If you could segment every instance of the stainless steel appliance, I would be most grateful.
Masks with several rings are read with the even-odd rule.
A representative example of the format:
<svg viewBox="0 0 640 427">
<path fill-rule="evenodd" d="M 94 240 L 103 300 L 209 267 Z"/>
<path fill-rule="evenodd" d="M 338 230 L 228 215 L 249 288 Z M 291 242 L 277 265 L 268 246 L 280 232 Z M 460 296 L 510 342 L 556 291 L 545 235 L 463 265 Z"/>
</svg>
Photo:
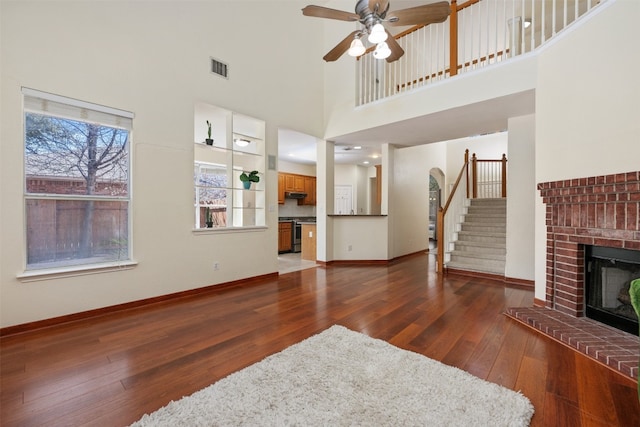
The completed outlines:
<svg viewBox="0 0 640 427">
<path fill-rule="evenodd" d="M 301 252 L 301 242 L 302 224 L 301 222 L 297 220 L 293 222 L 292 239 L 292 252 L 297 253 Z"/>
</svg>

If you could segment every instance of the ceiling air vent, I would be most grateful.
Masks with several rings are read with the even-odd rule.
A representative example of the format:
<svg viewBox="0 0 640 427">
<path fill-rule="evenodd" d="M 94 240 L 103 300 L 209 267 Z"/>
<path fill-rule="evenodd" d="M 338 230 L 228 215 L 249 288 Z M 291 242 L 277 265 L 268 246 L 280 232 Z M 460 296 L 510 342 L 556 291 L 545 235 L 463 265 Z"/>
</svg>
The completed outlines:
<svg viewBox="0 0 640 427">
<path fill-rule="evenodd" d="M 228 78 L 228 65 L 224 63 L 213 58 L 211 58 L 211 72 L 222 77 L 227 78 Z"/>
</svg>

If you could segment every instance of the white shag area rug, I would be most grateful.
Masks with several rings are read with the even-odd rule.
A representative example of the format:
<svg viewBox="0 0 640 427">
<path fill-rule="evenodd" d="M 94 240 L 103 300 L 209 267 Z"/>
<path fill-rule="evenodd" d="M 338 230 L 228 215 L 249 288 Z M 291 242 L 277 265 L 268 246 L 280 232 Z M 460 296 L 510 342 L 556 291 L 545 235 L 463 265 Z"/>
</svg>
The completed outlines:
<svg viewBox="0 0 640 427">
<path fill-rule="evenodd" d="M 398 348 L 384 341 L 336 325 L 326 330 L 227 377 L 189 396 L 170 403 L 152 414 L 147 414 L 131 426 L 282 426 L 287 425 L 318 426 L 528 426 L 535 409 L 525 396 L 501 386 L 485 381 L 457 368 L 448 366 L 419 354 Z"/>
</svg>

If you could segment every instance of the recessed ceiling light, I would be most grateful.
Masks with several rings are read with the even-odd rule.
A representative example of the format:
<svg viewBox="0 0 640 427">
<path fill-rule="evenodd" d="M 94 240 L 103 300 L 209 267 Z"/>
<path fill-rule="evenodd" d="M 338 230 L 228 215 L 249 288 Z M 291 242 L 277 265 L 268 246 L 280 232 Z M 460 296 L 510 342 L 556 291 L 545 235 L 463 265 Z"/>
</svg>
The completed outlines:
<svg viewBox="0 0 640 427">
<path fill-rule="evenodd" d="M 368 164 L 371 162 L 367 161 L 364 161 L 363 164 Z"/>
<path fill-rule="evenodd" d="M 356 150 L 359 150 L 363 147 L 359 146 L 354 146 L 353 148 Z"/>
</svg>

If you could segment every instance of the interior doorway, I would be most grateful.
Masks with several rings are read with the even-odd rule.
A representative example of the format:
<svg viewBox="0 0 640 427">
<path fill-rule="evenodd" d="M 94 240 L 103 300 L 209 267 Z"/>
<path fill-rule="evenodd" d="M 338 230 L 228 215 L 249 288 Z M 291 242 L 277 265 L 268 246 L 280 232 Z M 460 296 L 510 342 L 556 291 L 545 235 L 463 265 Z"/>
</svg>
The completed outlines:
<svg viewBox="0 0 640 427">
<path fill-rule="evenodd" d="M 430 170 L 429 181 L 429 205 L 428 210 L 429 216 L 428 239 L 430 241 L 436 241 L 437 217 L 438 211 L 441 206 L 441 201 L 442 193 L 441 189 L 444 181 L 444 174 L 439 168 L 434 168 Z"/>
<path fill-rule="evenodd" d="M 352 185 L 336 185 L 334 189 L 334 196 L 335 200 L 334 209 L 334 214 L 341 215 L 348 215 L 354 213 L 353 209 L 352 198 Z"/>
</svg>

